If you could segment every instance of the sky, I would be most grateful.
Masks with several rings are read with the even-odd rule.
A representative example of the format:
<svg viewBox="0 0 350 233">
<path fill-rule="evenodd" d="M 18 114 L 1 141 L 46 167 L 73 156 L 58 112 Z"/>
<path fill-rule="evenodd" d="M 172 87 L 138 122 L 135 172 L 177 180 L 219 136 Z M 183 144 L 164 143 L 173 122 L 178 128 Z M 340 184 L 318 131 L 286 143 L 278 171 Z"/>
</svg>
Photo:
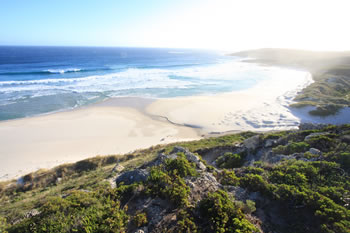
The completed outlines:
<svg viewBox="0 0 350 233">
<path fill-rule="evenodd" d="M 314 50 L 350 50 L 350 32 L 349 28 L 350 16 L 348 12 L 350 5 L 350 0 L 175 0 L 39 0 L 0 0 L 0 45 L 44 45 L 67 46 L 117 46 L 140 47 L 195 48 L 219 49 L 230 51 L 272 47 L 279 48 L 292 48 Z"/>
</svg>

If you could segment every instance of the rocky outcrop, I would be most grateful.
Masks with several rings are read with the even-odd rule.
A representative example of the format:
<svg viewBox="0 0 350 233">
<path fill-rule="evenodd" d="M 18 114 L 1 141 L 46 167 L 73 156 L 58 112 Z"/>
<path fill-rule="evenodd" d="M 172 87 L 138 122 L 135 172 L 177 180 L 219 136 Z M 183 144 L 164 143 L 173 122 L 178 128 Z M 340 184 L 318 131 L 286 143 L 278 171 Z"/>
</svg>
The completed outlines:
<svg viewBox="0 0 350 233">
<path fill-rule="evenodd" d="M 255 150 L 260 146 L 261 140 L 259 135 L 258 135 L 251 137 L 247 139 L 245 139 L 243 143 L 244 147 L 251 151 L 254 151 Z"/>
<path fill-rule="evenodd" d="M 304 140 L 306 141 L 312 138 L 324 135 L 325 135 L 329 134 L 325 132 L 321 132 L 319 133 L 312 133 L 307 136 L 306 136 Z"/>
<path fill-rule="evenodd" d="M 193 177 L 189 179 L 186 180 L 186 184 L 190 187 L 191 191 L 189 201 L 194 205 L 205 197 L 209 192 L 213 192 L 219 189 L 222 185 L 218 183 L 216 179 L 212 174 L 208 172 L 205 172 L 200 175 L 200 177 Z"/>
<path fill-rule="evenodd" d="M 182 147 L 176 146 L 175 146 L 170 155 L 170 156 L 173 155 L 173 156 L 177 154 L 178 153 L 184 153 L 188 161 L 195 163 L 198 169 L 202 170 L 206 170 L 206 167 L 201 160 L 200 157 L 192 153 L 188 150 Z"/>
<path fill-rule="evenodd" d="M 121 183 L 122 183 L 125 185 L 129 185 L 136 182 L 145 182 L 147 179 L 149 175 L 149 171 L 148 171 L 144 169 L 136 169 L 134 170 L 125 172 L 120 175 L 116 178 L 116 183 L 117 185 Z"/>
</svg>

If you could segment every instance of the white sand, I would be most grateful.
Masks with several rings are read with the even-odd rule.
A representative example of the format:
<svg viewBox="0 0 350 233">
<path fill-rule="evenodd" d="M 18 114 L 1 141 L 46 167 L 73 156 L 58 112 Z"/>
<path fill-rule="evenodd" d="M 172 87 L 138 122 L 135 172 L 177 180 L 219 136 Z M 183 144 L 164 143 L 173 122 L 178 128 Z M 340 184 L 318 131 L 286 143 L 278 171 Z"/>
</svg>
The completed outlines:
<svg viewBox="0 0 350 233">
<path fill-rule="evenodd" d="M 251 130 L 256 131 L 279 130 L 296 128 L 301 121 L 292 114 L 288 106 L 296 95 L 306 86 L 313 82 L 311 75 L 306 72 L 290 70 L 286 77 L 278 77 L 261 82 L 256 86 L 246 90 L 212 96 L 203 96 L 161 99 L 154 102 L 148 106 L 147 111 L 149 114 L 163 116 L 167 118 L 172 122 L 187 125 L 194 125 L 200 127 L 207 132 L 216 132 L 239 131 Z"/>
<path fill-rule="evenodd" d="M 90 157 L 98 155 L 102 155 L 124 153 L 158 144 L 185 140 L 198 139 L 199 137 L 196 131 L 190 128 L 173 125 L 163 121 L 155 120 L 135 109 L 120 107 L 116 107 L 111 104 L 104 104 L 71 111 L 52 114 L 47 115 L 3 122 L 0 123 L 0 180 L 12 179 L 36 170 L 40 168 L 49 168 L 67 162 L 73 162 Z"/>
</svg>

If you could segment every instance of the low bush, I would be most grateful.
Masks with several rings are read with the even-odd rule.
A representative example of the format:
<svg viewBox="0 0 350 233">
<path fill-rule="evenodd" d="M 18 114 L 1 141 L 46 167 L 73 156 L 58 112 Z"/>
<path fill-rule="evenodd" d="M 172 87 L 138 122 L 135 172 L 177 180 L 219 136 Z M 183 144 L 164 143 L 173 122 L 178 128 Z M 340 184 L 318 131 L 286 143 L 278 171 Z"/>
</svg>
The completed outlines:
<svg viewBox="0 0 350 233">
<path fill-rule="evenodd" d="M 310 146 L 308 143 L 304 142 L 293 142 L 289 144 L 284 146 L 282 145 L 280 145 L 272 149 L 273 153 L 278 154 L 284 154 L 289 155 L 295 153 L 299 153 L 304 152 L 310 148 Z"/>
<path fill-rule="evenodd" d="M 238 208 L 225 191 L 220 190 L 209 194 L 208 197 L 202 200 L 199 205 L 199 209 L 202 217 L 208 222 L 211 231 L 216 232 L 222 233 L 229 232 L 237 232 L 235 233 L 244 232 L 254 232 L 258 230 L 252 224 L 244 218 L 244 215 L 241 209 Z"/>
<path fill-rule="evenodd" d="M 165 169 L 166 169 L 168 173 L 177 174 L 181 177 L 192 176 L 196 176 L 197 174 L 197 172 L 195 168 L 195 164 L 188 161 L 185 156 L 184 153 L 178 153 L 178 157 L 175 159 L 167 159 L 165 162 Z"/>
<path fill-rule="evenodd" d="M 119 201 L 114 199 L 112 190 L 97 190 L 99 191 L 91 192 L 75 191 L 69 194 L 66 198 L 58 197 L 50 197 L 39 210 L 40 214 L 31 218 L 25 219 L 19 223 L 9 228 L 9 232 L 125 232 L 128 216 L 120 207 Z"/>
<path fill-rule="evenodd" d="M 223 171 L 216 174 L 216 177 L 220 184 L 221 183 L 223 185 L 231 185 L 235 186 L 239 185 L 239 178 L 235 175 L 234 171 L 229 171 L 225 169 Z"/>
<path fill-rule="evenodd" d="M 219 157 L 216 161 L 216 165 L 220 168 L 237 168 L 242 166 L 244 161 L 243 155 L 241 154 L 234 154 L 230 152 L 226 152 L 225 154 Z"/>
<path fill-rule="evenodd" d="M 133 221 L 136 227 L 137 225 L 138 229 L 140 227 L 147 225 L 148 222 L 146 213 L 140 213 L 136 215 L 133 219 Z"/>
</svg>

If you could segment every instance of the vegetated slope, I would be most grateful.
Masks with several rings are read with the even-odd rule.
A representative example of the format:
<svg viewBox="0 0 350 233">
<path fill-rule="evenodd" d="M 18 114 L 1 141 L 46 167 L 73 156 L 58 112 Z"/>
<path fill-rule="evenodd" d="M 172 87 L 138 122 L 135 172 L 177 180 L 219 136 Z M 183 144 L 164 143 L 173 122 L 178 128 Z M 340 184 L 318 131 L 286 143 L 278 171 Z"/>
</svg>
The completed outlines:
<svg viewBox="0 0 350 233">
<path fill-rule="evenodd" d="M 314 106 L 318 107 L 309 113 L 313 115 L 326 116 L 337 113 L 341 108 L 350 106 L 350 52 L 321 52 L 297 50 L 285 49 L 260 49 L 258 50 L 245 51 L 231 54 L 235 56 L 254 58 L 253 60 L 247 60 L 247 62 L 256 62 L 264 64 L 273 65 L 292 67 L 307 70 L 311 73 L 315 82 L 304 89 L 295 99 L 298 103 L 291 106 L 295 107 Z"/>
<path fill-rule="evenodd" d="M 301 130 L 262 134 L 244 133 L 200 140 L 194 142 L 178 143 L 155 147 L 122 157 L 114 156 L 94 158 L 48 171 L 25 176 L 22 184 L 4 183 L 1 190 L 0 231 L 17 232 L 283 232 L 350 232 L 350 125 L 336 126 L 301 125 Z"/>
</svg>

